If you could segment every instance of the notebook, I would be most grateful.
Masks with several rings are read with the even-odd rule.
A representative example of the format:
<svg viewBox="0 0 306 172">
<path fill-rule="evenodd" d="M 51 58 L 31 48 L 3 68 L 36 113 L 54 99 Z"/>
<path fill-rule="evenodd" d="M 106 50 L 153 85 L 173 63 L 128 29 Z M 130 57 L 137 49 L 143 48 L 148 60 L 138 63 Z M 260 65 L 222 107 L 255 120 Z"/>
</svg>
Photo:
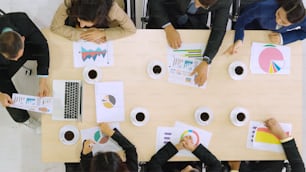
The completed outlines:
<svg viewBox="0 0 306 172">
<path fill-rule="evenodd" d="M 79 80 L 54 80 L 53 83 L 53 110 L 52 119 L 55 120 L 81 120 L 82 112 L 82 82 Z"/>
</svg>

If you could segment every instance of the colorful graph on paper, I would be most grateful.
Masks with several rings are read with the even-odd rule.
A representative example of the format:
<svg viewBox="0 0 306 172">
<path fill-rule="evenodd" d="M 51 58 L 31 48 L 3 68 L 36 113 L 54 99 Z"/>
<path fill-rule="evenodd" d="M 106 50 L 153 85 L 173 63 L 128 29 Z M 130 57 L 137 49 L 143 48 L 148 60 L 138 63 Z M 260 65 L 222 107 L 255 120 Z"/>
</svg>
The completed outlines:
<svg viewBox="0 0 306 172">
<path fill-rule="evenodd" d="M 289 47 L 271 44 L 255 43 L 252 44 L 251 55 L 250 65 L 251 71 L 252 73 L 263 74 L 289 74 L 290 72 L 290 56 L 291 52 Z"/>
<path fill-rule="evenodd" d="M 263 122 L 253 121 L 251 121 L 250 124 L 248 138 L 247 147 L 253 149 L 265 150 L 267 151 L 282 152 L 283 150 L 281 144 L 278 138 L 270 132 L 270 130 L 266 127 L 265 126 Z M 285 132 L 289 135 L 291 134 L 291 128 L 292 128 L 291 124 L 285 123 L 280 123 Z"/>
<path fill-rule="evenodd" d="M 202 62 L 202 55 L 204 51 L 205 47 L 204 44 L 195 43 L 191 44 L 185 43 L 178 49 L 173 49 L 169 47 L 168 49 L 168 53 L 167 57 L 168 61 L 168 82 L 184 85 L 196 87 L 199 87 L 194 83 L 194 79 L 195 75 L 191 76 L 191 72 Z M 205 86 L 205 85 L 201 87 L 202 88 L 206 87 Z"/>
<path fill-rule="evenodd" d="M 114 62 L 113 55 L 113 51 L 112 44 L 111 42 L 107 42 L 102 44 L 96 44 L 92 42 L 80 41 L 73 43 L 73 47 L 74 65 L 76 67 L 83 67 L 87 65 L 93 65 L 101 67 L 102 66 L 109 66 L 113 65 L 113 60 Z"/>
<path fill-rule="evenodd" d="M 100 82 L 95 84 L 95 89 L 96 111 L 96 119 L 98 123 L 101 122 L 112 122 L 123 121 L 124 119 L 124 101 L 123 82 L 121 81 L 115 81 L 111 82 Z"/>
<path fill-rule="evenodd" d="M 93 154 L 96 154 L 97 152 L 106 151 L 114 151 L 116 152 L 122 150 L 122 149 L 112 138 L 107 136 L 102 133 L 99 127 L 93 127 L 91 128 L 83 129 L 79 132 L 81 132 L 82 143 L 85 140 L 91 140 L 95 143 L 93 146 Z M 110 123 L 110 127 L 119 129 L 119 124 L 117 123 Z"/>
</svg>

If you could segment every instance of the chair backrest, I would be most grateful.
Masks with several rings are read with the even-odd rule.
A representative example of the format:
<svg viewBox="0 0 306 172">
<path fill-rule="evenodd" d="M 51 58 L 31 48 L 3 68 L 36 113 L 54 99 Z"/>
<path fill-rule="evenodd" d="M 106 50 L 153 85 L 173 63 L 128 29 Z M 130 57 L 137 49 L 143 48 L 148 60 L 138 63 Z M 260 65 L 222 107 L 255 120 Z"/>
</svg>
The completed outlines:
<svg viewBox="0 0 306 172">
<path fill-rule="evenodd" d="M 0 10 L 0 16 L 6 14 L 1 8 Z"/>
<path fill-rule="evenodd" d="M 148 1 L 150 0 L 143 0 L 142 15 L 141 19 L 142 27 L 141 25 L 142 29 L 145 29 L 146 28 L 146 24 L 148 23 L 149 18 Z"/>
</svg>

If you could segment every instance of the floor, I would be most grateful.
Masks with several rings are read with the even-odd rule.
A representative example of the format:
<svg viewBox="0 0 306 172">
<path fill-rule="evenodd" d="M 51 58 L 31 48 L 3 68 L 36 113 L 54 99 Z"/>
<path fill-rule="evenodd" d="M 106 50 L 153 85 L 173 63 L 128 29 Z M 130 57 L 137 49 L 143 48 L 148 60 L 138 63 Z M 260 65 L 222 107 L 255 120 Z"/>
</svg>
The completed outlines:
<svg viewBox="0 0 306 172">
<path fill-rule="evenodd" d="M 19 124 L 13 121 L 4 108 L 0 104 L 0 114 L 1 118 L 0 123 L 0 134 L 3 138 L 0 144 L 0 171 L 23 172 L 65 172 L 65 167 L 63 163 L 43 163 L 41 160 L 41 135 L 35 133 L 34 130 L 28 128 L 21 124 Z M 29 85 L 34 82 L 38 82 L 34 72 L 31 76 L 25 76 L 25 69 L 21 68 L 15 76 L 14 79 L 16 85 Z M 36 95 L 36 87 L 28 87 L 27 90 L 22 90 L 22 93 Z M 24 66 L 30 67 L 35 69 L 36 63 L 29 62 Z M 39 119 L 39 114 L 30 113 L 32 116 Z M 21 77 L 27 79 L 20 79 Z"/>
<path fill-rule="evenodd" d="M 25 172 L 65 172 L 65 167 L 63 163 L 45 163 L 41 161 L 41 136 L 37 134 L 32 130 L 24 126 L 25 125 L 15 123 L 10 117 L 2 106 L 0 106 L 0 114 L 1 118 L 0 123 L 0 134 L 3 138 L 0 144 L 0 171 Z M 21 68 L 18 72 L 13 79 L 16 85 L 33 85 L 32 83 L 37 81 L 34 73 L 30 76 L 25 76 L 25 69 Z M 306 124 L 306 105 L 305 100 L 306 96 L 306 87 L 304 87 L 303 92 L 303 120 Z M 22 90 L 24 94 L 36 95 L 37 88 L 33 87 L 28 87 L 25 91 L 17 87 L 18 90 Z M 303 144 L 303 148 L 300 148 L 304 161 L 306 158 L 306 137 L 304 137 Z M 32 62 L 28 62 L 25 66 L 35 69 L 36 64 Z M 304 70 L 303 81 L 303 85 L 306 85 L 306 70 Z M 31 115 L 39 119 L 39 114 L 32 114 Z M 304 124 L 303 128 L 303 132 L 306 133 L 306 127 Z M 304 41 L 302 46 L 306 48 L 306 41 Z M 303 65 L 306 66 L 306 60 L 304 60 Z M 302 58 L 306 57 L 305 51 Z"/>
</svg>

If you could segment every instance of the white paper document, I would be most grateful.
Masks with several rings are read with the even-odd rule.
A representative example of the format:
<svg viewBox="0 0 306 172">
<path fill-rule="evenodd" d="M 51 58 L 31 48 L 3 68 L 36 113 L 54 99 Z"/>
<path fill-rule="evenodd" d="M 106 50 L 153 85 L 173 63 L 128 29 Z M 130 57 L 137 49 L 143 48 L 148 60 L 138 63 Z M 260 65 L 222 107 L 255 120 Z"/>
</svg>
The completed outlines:
<svg viewBox="0 0 306 172">
<path fill-rule="evenodd" d="M 252 73 L 257 74 L 289 74 L 290 72 L 290 68 L 291 50 L 290 48 L 286 46 L 270 44 L 258 43 L 256 43 L 256 42 L 252 44 L 251 52 L 250 69 Z"/>
<path fill-rule="evenodd" d="M 100 44 L 98 44 L 91 42 L 87 42 L 82 40 L 82 41 L 75 42 L 74 41 L 73 46 L 74 66 L 78 68 L 79 67 L 84 67 L 88 65 L 92 65 L 100 67 L 103 66 L 112 66 L 114 62 L 113 51 L 112 43 L 108 41 L 108 42 Z"/>
<path fill-rule="evenodd" d="M 204 51 L 204 44 L 198 44 L 194 43 L 196 44 L 182 44 L 182 46 L 178 49 L 173 49 L 169 47 L 168 49 L 168 53 L 167 57 L 168 61 L 168 82 L 184 85 L 195 87 L 199 87 L 194 83 L 194 79 L 196 75 L 190 75 L 195 68 L 202 62 L 202 55 Z M 205 88 L 205 85 L 201 87 L 201 88 Z"/>
<path fill-rule="evenodd" d="M 175 126 L 173 127 L 158 127 L 157 130 L 156 149 L 157 151 L 169 141 L 173 143 L 174 145 L 178 143 L 185 136 L 191 136 L 195 145 L 199 145 L 200 143 L 207 148 L 209 144 L 212 136 L 212 133 L 192 126 L 181 122 L 176 122 Z M 176 155 L 179 156 L 195 156 L 189 151 L 184 149 L 179 151 Z"/>
<path fill-rule="evenodd" d="M 10 107 L 26 110 L 30 111 L 43 113 L 47 114 L 51 114 L 53 110 L 53 97 L 42 97 L 27 95 L 13 93 L 12 97 L 13 103 Z"/>
<path fill-rule="evenodd" d="M 85 140 L 91 140 L 95 143 L 92 150 L 94 155 L 98 152 L 112 151 L 117 152 L 123 149 L 118 145 L 118 143 L 117 142 L 112 139 L 112 138 L 105 135 L 101 132 L 99 127 L 94 127 L 90 128 L 81 130 L 82 143 Z M 119 124 L 114 124 L 113 129 L 115 125 L 117 129 L 120 129 L 116 126 L 119 126 Z"/>
<path fill-rule="evenodd" d="M 115 122 L 124 121 L 125 114 L 123 113 L 125 112 L 124 107 L 124 97 L 123 86 L 123 82 L 119 81 L 116 81 L 112 82 L 100 82 L 95 84 L 95 90 L 96 112 L 96 119 L 98 123 L 101 122 Z"/>
<path fill-rule="evenodd" d="M 276 152 L 283 152 L 283 149 L 281 144 L 278 138 L 270 132 L 270 130 L 265 126 L 263 122 L 255 121 L 250 121 L 250 124 L 248 133 L 247 144 L 247 148 L 261 150 Z M 292 125 L 288 123 L 280 123 L 281 126 L 287 135 L 291 135 L 292 127 Z"/>
</svg>

